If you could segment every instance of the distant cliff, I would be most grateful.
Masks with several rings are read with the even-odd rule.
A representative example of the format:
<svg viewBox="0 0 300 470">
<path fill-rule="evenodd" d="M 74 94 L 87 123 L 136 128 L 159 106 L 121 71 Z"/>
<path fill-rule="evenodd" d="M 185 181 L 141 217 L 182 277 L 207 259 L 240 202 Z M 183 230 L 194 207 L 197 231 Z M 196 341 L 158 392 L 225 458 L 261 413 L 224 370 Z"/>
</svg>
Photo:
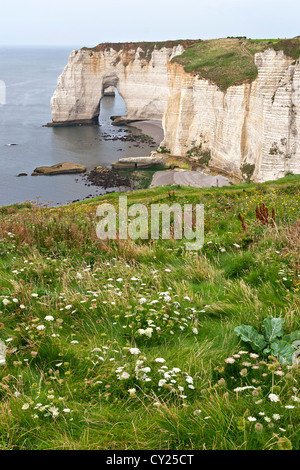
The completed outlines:
<svg viewBox="0 0 300 470">
<path fill-rule="evenodd" d="M 233 39 L 214 41 L 181 41 L 161 43 L 102 44 L 92 49 L 85 48 L 71 52 L 68 64 L 59 78 L 57 88 L 51 101 L 53 125 L 82 123 L 91 124 L 97 122 L 100 110 L 100 101 L 106 88 L 115 86 L 123 98 L 127 108 L 127 120 L 150 119 L 163 120 L 164 140 L 160 145 L 175 156 L 192 156 L 206 164 L 237 176 L 262 181 L 279 178 L 289 172 L 300 173 L 300 65 L 298 51 L 300 40 L 296 38 L 290 42 L 255 42 Z"/>
</svg>

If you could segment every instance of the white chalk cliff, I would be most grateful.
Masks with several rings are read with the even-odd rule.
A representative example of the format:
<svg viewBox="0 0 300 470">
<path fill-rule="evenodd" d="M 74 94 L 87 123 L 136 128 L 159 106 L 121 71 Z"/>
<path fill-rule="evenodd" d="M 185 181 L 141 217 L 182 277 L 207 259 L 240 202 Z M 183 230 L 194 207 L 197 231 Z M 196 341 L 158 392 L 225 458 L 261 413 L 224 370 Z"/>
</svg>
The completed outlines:
<svg viewBox="0 0 300 470">
<path fill-rule="evenodd" d="M 160 144 L 167 148 L 172 155 L 184 156 L 193 148 L 201 146 L 201 151 L 209 155 L 209 166 L 225 171 L 233 175 L 241 176 L 246 168 L 252 168 L 252 179 L 259 182 L 279 178 L 290 172 L 300 174 L 300 62 L 286 56 L 283 51 L 276 51 L 271 48 L 255 54 L 255 62 L 259 74 L 254 81 L 230 87 L 224 92 L 217 85 L 194 74 L 185 72 L 183 66 L 170 60 L 184 51 L 183 45 L 146 51 L 137 45 L 128 46 L 100 45 L 96 48 L 72 51 L 68 63 L 58 81 L 57 88 L 51 101 L 53 125 L 98 122 L 101 100 L 104 90 L 114 85 L 125 101 L 128 120 L 162 120 L 165 140 Z"/>
</svg>

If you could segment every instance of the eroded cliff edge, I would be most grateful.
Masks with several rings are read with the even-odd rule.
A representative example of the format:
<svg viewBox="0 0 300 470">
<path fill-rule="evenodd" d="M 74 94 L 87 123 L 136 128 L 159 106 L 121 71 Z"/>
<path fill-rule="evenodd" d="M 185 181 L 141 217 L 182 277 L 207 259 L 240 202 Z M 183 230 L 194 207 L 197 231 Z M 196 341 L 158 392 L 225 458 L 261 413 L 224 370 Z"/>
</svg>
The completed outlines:
<svg viewBox="0 0 300 470">
<path fill-rule="evenodd" d="M 168 150 L 172 155 L 181 156 L 191 155 L 202 160 L 210 166 L 237 176 L 251 177 L 254 181 L 263 181 L 280 178 L 289 172 L 300 173 L 300 61 L 271 46 L 253 55 L 257 71 L 256 78 L 246 79 L 225 89 L 209 78 L 205 78 L 196 72 L 186 72 L 184 66 L 172 59 L 181 55 L 195 41 L 180 41 L 161 44 L 102 44 L 92 49 L 85 48 L 71 52 L 68 64 L 59 78 L 57 88 L 51 101 L 53 124 L 97 123 L 103 91 L 110 86 L 115 86 L 126 103 L 128 120 L 150 119 L 162 120 L 165 138 L 160 147 Z"/>
</svg>

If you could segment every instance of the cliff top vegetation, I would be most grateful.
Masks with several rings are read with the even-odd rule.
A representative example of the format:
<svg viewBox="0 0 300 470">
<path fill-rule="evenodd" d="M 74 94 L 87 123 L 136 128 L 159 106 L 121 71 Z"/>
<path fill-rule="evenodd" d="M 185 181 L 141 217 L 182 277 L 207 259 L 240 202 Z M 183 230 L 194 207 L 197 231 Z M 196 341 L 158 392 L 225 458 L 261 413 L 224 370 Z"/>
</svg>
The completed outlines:
<svg viewBox="0 0 300 470">
<path fill-rule="evenodd" d="M 176 56 L 172 61 L 182 64 L 186 72 L 197 73 L 203 78 L 210 80 L 215 83 L 222 89 L 226 89 L 233 85 L 237 85 L 246 81 L 253 81 L 257 76 L 258 72 L 254 60 L 255 53 L 262 52 L 270 48 L 278 51 L 282 50 L 286 55 L 296 60 L 300 57 L 300 38 L 298 37 L 291 39 L 248 39 L 244 37 L 237 37 L 233 38 L 218 39 L 203 41 L 199 41 L 189 46 L 182 55 Z"/>
</svg>

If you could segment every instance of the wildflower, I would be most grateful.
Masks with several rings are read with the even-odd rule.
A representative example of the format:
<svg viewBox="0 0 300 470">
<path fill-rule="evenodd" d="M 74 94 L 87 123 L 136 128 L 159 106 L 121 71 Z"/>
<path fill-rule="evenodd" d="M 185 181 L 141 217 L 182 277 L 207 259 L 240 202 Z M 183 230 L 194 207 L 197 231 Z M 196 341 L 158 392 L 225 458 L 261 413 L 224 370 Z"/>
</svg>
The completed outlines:
<svg viewBox="0 0 300 470">
<path fill-rule="evenodd" d="M 225 358 L 225 362 L 229 364 L 233 364 L 235 361 L 236 360 L 230 357 L 226 359 Z"/>
<path fill-rule="evenodd" d="M 11 302 L 9 300 L 5 298 L 5 299 L 2 300 L 2 301 L 5 306 L 9 304 Z"/>
<path fill-rule="evenodd" d="M 248 421 L 251 422 L 257 421 L 258 420 L 254 417 L 250 416 L 249 418 L 248 416 Z"/>
<path fill-rule="evenodd" d="M 59 415 L 59 411 L 58 408 L 54 407 L 50 407 L 49 410 L 49 411 L 52 415 L 53 417 L 57 417 Z"/>
<path fill-rule="evenodd" d="M 130 396 L 135 396 L 136 392 L 136 389 L 134 388 L 128 390 Z"/>
<path fill-rule="evenodd" d="M 132 355 L 135 355 L 140 354 L 141 351 L 137 348 L 130 348 L 129 350 Z"/>
<path fill-rule="evenodd" d="M 273 414 L 273 416 L 272 416 L 275 421 L 280 420 L 280 418 L 281 418 L 279 414 Z"/>
<path fill-rule="evenodd" d="M 239 392 L 247 389 L 255 389 L 255 387 L 253 386 L 245 386 L 243 387 L 238 387 L 234 389 L 235 392 Z"/>
<path fill-rule="evenodd" d="M 255 429 L 257 432 L 261 432 L 263 429 L 263 425 L 260 423 L 256 423 L 255 425 Z"/>
<path fill-rule="evenodd" d="M 38 296 L 38 294 L 36 293 L 32 293 L 31 296 L 35 298 L 39 297 Z"/>
<path fill-rule="evenodd" d="M 294 409 L 295 407 L 291 405 L 286 405 L 285 408 L 288 409 Z"/>
<path fill-rule="evenodd" d="M 149 327 L 145 329 L 144 332 L 145 335 L 150 338 L 151 337 L 153 332 L 153 328 Z"/>
<path fill-rule="evenodd" d="M 275 394 L 271 393 L 268 397 L 269 397 L 270 401 L 275 402 L 279 402 L 280 400 L 279 396 Z"/>
<path fill-rule="evenodd" d="M 27 410 L 29 408 L 29 404 L 27 403 L 22 406 L 22 410 Z"/>
<path fill-rule="evenodd" d="M 62 412 L 69 413 L 71 410 L 67 408 L 66 408 L 62 410 L 64 411 Z"/>
<path fill-rule="evenodd" d="M 166 382 L 166 380 L 165 379 L 161 379 L 158 384 L 159 387 L 162 387 Z"/>
<path fill-rule="evenodd" d="M 165 361 L 165 359 L 161 358 L 157 358 L 156 357 L 155 362 L 160 363 L 164 363 Z"/>
<path fill-rule="evenodd" d="M 41 324 L 42 325 L 39 325 L 35 328 L 40 331 L 45 329 L 45 326 Z"/>
<path fill-rule="evenodd" d="M 196 327 L 192 329 L 192 332 L 197 335 L 198 334 L 198 330 Z"/>
<path fill-rule="evenodd" d="M 45 318 L 46 321 L 53 321 L 54 319 L 54 317 L 50 315 L 47 315 Z"/>
<path fill-rule="evenodd" d="M 130 374 L 125 371 L 123 371 L 120 376 L 120 379 L 128 379 L 130 376 Z"/>
</svg>

